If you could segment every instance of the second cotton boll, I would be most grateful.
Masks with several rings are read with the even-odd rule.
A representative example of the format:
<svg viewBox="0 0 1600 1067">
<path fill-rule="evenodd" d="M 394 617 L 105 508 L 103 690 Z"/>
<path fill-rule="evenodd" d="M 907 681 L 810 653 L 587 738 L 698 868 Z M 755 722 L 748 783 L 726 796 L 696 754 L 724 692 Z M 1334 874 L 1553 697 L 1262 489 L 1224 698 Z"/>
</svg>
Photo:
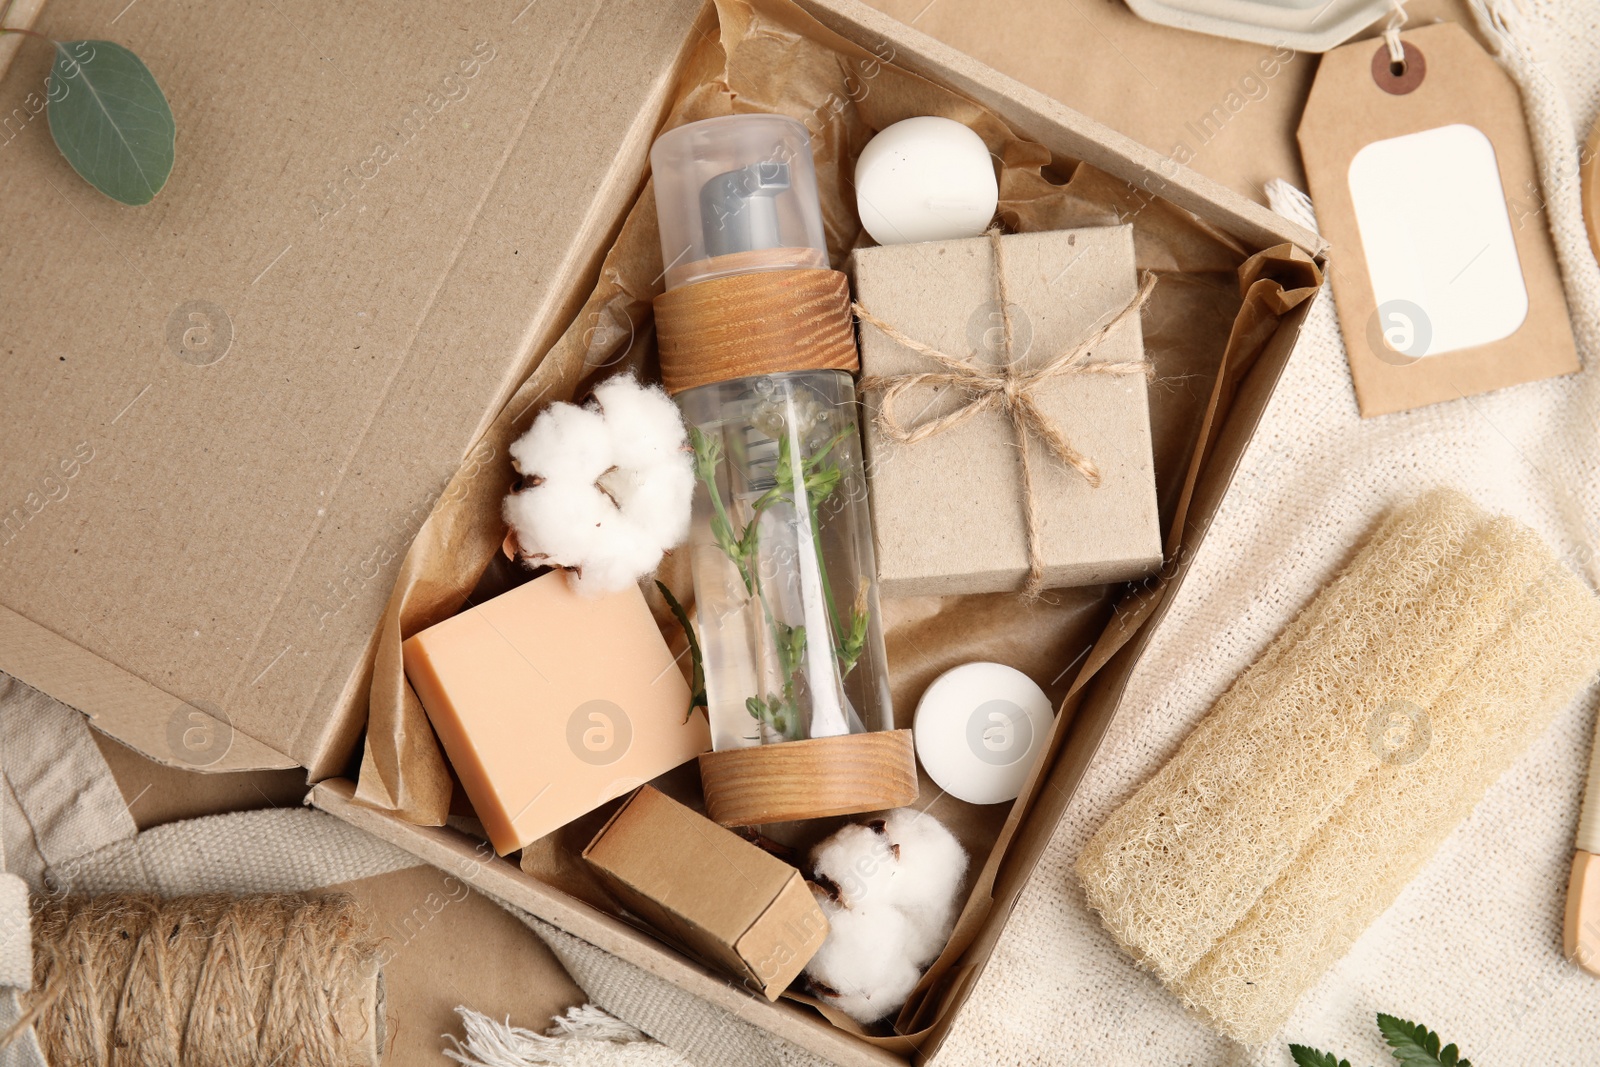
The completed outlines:
<svg viewBox="0 0 1600 1067">
<path fill-rule="evenodd" d="M 520 558 L 531 565 L 565 567 L 576 591 L 588 597 L 616 592 L 654 571 L 665 551 L 682 542 L 688 531 L 694 474 L 686 433 L 675 405 L 661 389 L 643 386 L 630 376 L 618 376 L 598 385 L 588 406 L 556 403 L 536 418 L 530 429 L 509 447 L 524 486 L 505 499 L 504 516 L 516 535 Z"/>
<path fill-rule="evenodd" d="M 925 969 L 941 952 L 955 924 L 958 896 L 968 864 L 968 856 L 952 833 L 934 818 L 913 808 L 903 808 L 864 825 L 848 825 L 816 847 L 812 855 L 818 901 L 831 924 L 828 938 L 805 970 L 814 992 L 864 1025 L 883 1019 L 903 1005 Z"/>
</svg>

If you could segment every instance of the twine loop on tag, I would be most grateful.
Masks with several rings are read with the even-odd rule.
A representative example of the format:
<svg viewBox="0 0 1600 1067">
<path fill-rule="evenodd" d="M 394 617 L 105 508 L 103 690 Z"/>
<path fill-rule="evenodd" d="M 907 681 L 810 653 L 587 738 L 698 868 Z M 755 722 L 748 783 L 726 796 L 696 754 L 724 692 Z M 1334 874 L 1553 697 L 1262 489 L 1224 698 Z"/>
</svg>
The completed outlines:
<svg viewBox="0 0 1600 1067">
<path fill-rule="evenodd" d="M 1060 426 L 1040 409 L 1033 391 L 1047 381 L 1070 375 L 1153 376 L 1153 365 L 1148 361 L 1088 362 L 1088 356 L 1110 335 L 1140 313 L 1155 286 L 1155 275 L 1146 273 L 1134 298 L 1085 338 L 1036 369 L 1023 369 L 1014 348 L 1014 332 L 999 229 L 988 230 L 992 250 L 996 300 L 1001 310 L 1003 362 L 993 367 L 949 354 L 918 341 L 879 318 L 857 301 L 852 306 L 858 320 L 874 327 L 891 340 L 937 364 L 941 370 L 862 378 L 860 391 L 883 393 L 875 422 L 887 439 L 909 446 L 962 425 L 983 412 L 999 408 L 1011 421 L 1019 451 L 1029 568 L 1025 593 L 1036 597 L 1042 588 L 1044 564 L 1028 440 L 1036 437 L 1065 466 L 1077 472 L 1092 488 L 1101 485 L 1101 473 L 1091 458 L 1075 448 Z M 966 394 L 967 400 L 955 410 L 909 429 L 896 415 L 896 403 L 907 391 L 921 387 L 953 387 Z"/>
<path fill-rule="evenodd" d="M 1406 0 L 1390 0 L 1391 11 L 1383 33 L 1383 38 L 1388 50 L 1391 68 L 1403 68 L 1406 60 L 1404 47 L 1399 34 L 1407 22 L 1405 7 Z M 1401 71 L 1393 71 L 1398 75 Z"/>
</svg>

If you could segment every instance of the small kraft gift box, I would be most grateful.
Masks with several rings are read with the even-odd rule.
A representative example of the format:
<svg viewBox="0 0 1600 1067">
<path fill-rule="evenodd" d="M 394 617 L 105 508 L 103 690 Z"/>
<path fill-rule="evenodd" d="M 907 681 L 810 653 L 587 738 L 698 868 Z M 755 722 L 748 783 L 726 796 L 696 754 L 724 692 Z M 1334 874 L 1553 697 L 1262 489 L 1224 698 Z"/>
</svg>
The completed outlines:
<svg viewBox="0 0 1600 1067">
<path fill-rule="evenodd" d="M 1140 577 L 1160 566 L 1162 556 L 1144 353 L 1139 315 L 1150 286 L 1135 273 L 1132 226 L 1122 225 L 858 249 L 854 256 L 866 425 L 869 491 L 875 523 L 881 591 L 885 596 L 967 594 L 1098 584 Z"/>
</svg>

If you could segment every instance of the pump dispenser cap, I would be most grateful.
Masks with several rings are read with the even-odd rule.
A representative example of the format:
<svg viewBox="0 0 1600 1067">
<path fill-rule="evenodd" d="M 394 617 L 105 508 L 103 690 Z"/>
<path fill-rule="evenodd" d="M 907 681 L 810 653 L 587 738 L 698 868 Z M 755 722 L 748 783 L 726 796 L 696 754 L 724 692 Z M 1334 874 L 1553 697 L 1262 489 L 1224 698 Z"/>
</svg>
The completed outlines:
<svg viewBox="0 0 1600 1067">
<path fill-rule="evenodd" d="M 703 120 L 674 129 L 657 139 L 650 153 L 668 289 L 712 278 L 754 271 L 825 268 L 828 264 L 816 178 L 807 132 L 798 121 L 779 115 L 745 114 Z"/>
</svg>

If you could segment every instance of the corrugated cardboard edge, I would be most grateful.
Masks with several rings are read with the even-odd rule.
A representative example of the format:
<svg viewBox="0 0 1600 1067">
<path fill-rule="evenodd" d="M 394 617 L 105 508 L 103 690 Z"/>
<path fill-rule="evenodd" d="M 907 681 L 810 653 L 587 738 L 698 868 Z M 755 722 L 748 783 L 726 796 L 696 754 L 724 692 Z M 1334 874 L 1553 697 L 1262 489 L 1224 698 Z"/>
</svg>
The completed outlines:
<svg viewBox="0 0 1600 1067">
<path fill-rule="evenodd" d="M 642 938 L 637 929 L 524 875 L 514 863 L 488 855 L 476 840 L 450 828 L 413 826 L 353 802 L 353 784 L 343 779 L 322 782 L 311 790 L 308 802 L 453 874 L 477 888 L 549 922 L 599 948 L 629 960 L 633 965 L 762 1029 L 849 1067 L 904 1067 L 904 1059 L 866 1045 L 847 1034 L 817 1020 L 810 1010 L 780 1002 L 775 1004 L 692 962 L 668 946 Z"/>
<path fill-rule="evenodd" d="M 796 0 L 797 4 L 827 28 L 860 44 L 875 40 L 891 47 L 893 63 L 963 94 L 1001 114 L 1017 134 L 1045 143 L 1063 143 L 1067 155 L 1125 180 L 1151 183 L 1141 188 L 1203 218 L 1260 250 L 1288 241 L 1321 260 L 1329 248 L 1323 238 L 1222 185 L 1016 81 L 857 0 Z M 1129 179 L 1130 165 L 1148 173 Z"/>
<path fill-rule="evenodd" d="M 218 709 L 200 709 L 157 687 L 0 604 L 0 649 L 4 649 L 4 671 L 87 715 L 97 728 L 161 764 L 188 770 L 211 772 L 294 768 L 295 760 L 235 730 L 219 716 Z M 181 741 L 187 730 L 201 729 L 207 743 L 186 756 Z"/>
<path fill-rule="evenodd" d="M 5 15 L 5 28 L 17 28 L 28 29 L 33 27 L 44 6 L 45 0 L 15 0 Z M 4 77 L 15 55 L 24 42 L 24 36 L 19 34 L 0 36 L 0 77 Z"/>
</svg>

